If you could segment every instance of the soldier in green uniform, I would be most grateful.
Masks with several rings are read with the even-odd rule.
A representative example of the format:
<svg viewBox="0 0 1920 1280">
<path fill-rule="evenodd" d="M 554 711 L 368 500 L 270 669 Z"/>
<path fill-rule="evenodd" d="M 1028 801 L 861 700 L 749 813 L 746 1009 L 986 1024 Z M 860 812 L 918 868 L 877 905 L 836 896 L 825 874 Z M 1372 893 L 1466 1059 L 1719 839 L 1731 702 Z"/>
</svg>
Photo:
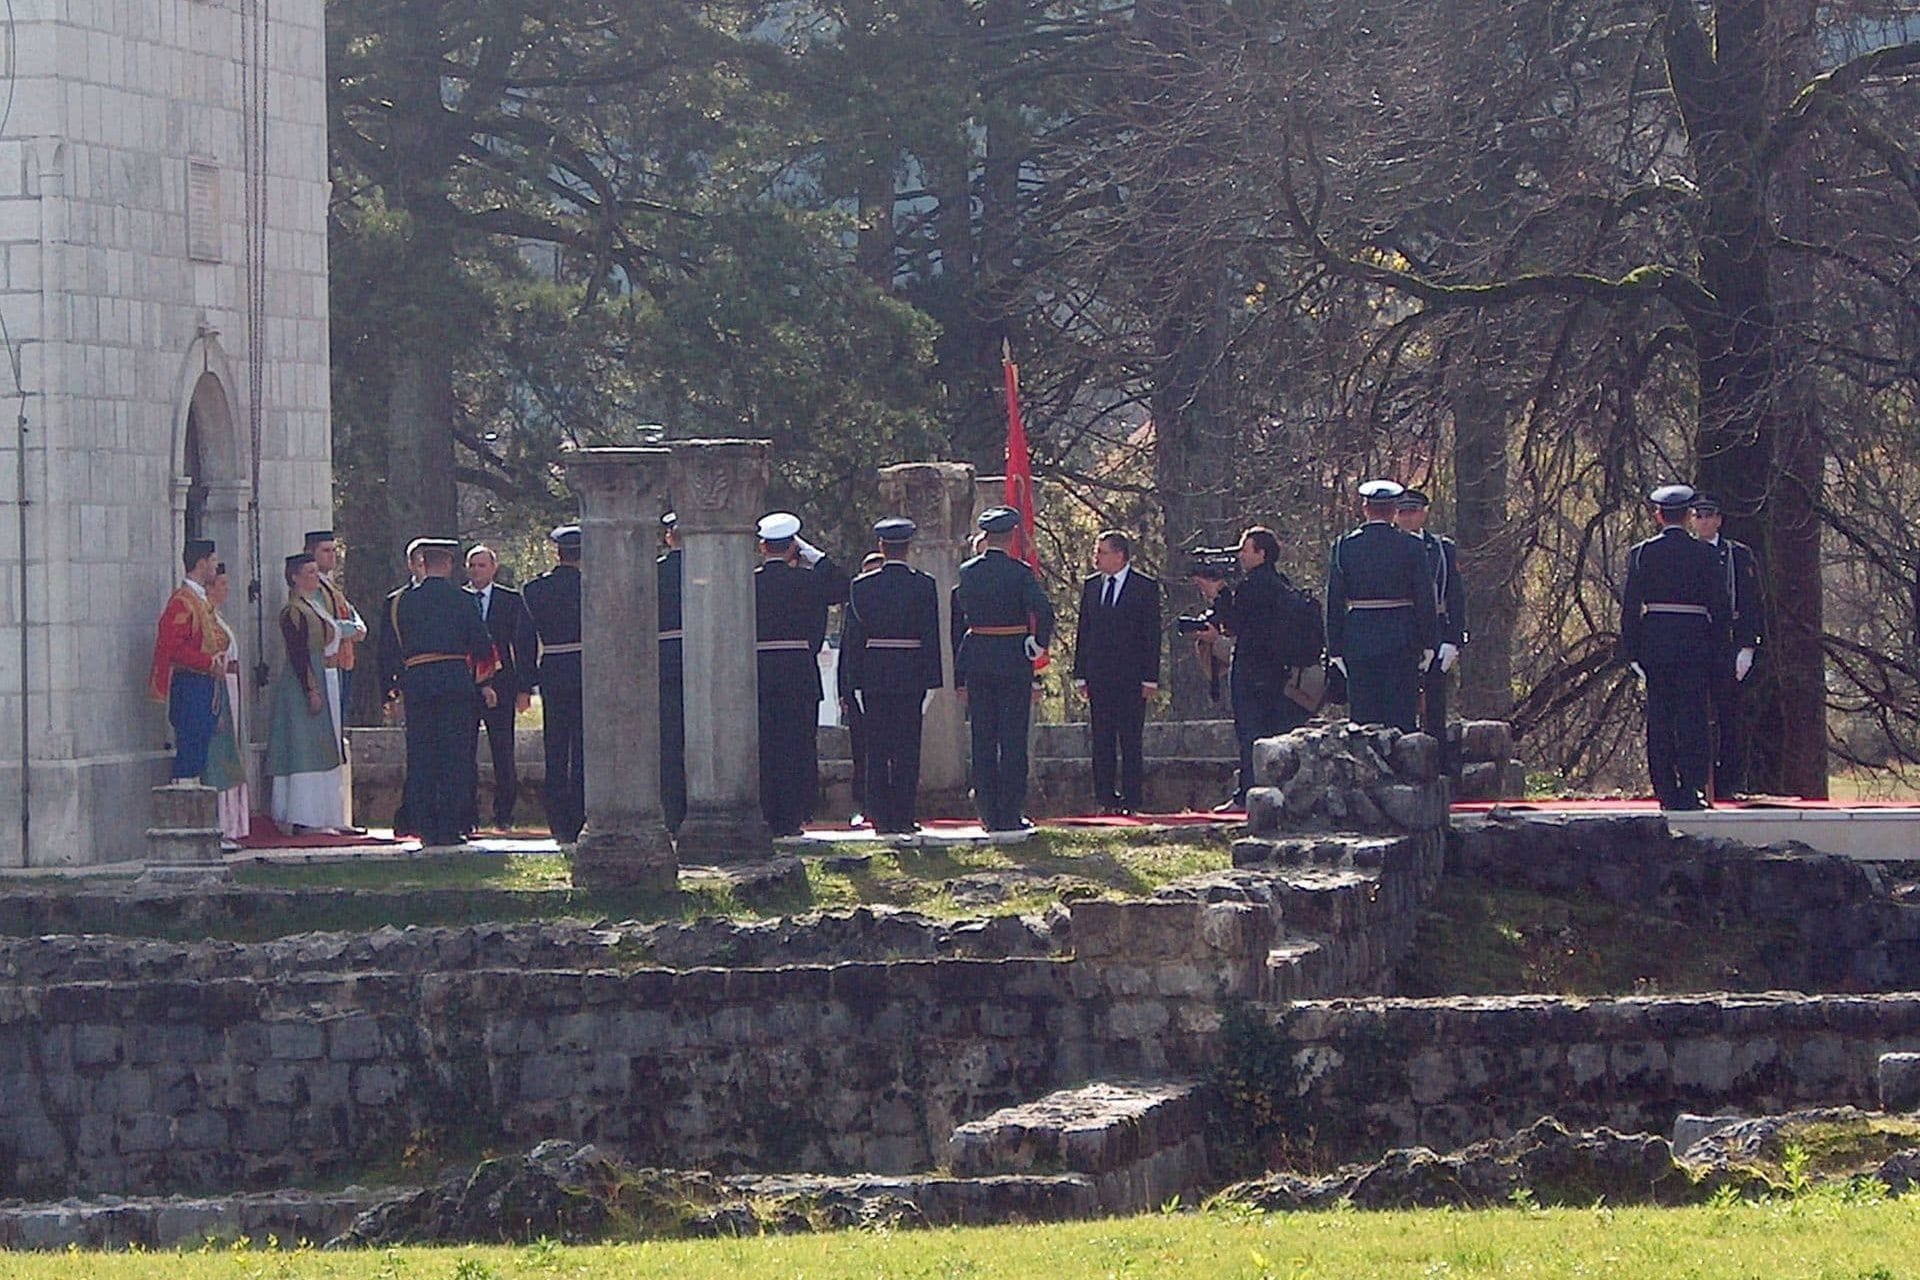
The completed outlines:
<svg viewBox="0 0 1920 1280">
<path fill-rule="evenodd" d="M 978 518 L 986 550 L 962 564 L 952 596 L 951 640 L 955 655 L 955 685 L 968 702 L 971 726 L 973 791 L 981 822 L 991 835 L 1018 838 L 1033 829 L 1023 812 L 1028 783 L 1027 743 L 1034 664 L 1045 655 L 1053 635 L 1054 611 L 1031 568 L 1008 554 L 1020 522 L 1017 510 L 993 506 Z"/>
</svg>

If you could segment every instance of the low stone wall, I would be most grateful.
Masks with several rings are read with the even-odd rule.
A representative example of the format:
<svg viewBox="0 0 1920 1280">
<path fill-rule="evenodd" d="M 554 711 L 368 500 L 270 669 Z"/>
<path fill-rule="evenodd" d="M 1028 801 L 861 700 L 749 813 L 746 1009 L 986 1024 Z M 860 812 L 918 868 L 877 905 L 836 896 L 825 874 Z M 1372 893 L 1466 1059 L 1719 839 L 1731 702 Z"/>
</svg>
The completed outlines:
<svg viewBox="0 0 1920 1280">
<path fill-rule="evenodd" d="M 1574 1129 L 1605 1125 L 1621 1132 L 1668 1132 L 1680 1112 L 1774 1114 L 1814 1105 L 1874 1105 L 1879 1055 L 1920 1047 L 1920 995 L 1822 996 L 1769 995 L 1589 1000 L 1542 997 L 1304 1002 L 1264 1014 L 1283 1042 L 1292 1075 L 1272 1083 L 1331 1156 L 1368 1158 L 1391 1147 L 1422 1145 L 1441 1151 L 1509 1134 L 1548 1114 Z"/>
</svg>

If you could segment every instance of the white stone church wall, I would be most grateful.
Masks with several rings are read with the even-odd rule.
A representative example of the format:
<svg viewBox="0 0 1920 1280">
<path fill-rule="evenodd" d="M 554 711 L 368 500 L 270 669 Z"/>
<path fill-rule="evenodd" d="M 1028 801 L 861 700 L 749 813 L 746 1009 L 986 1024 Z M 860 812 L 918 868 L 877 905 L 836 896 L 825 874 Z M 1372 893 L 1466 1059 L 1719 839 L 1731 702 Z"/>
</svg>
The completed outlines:
<svg viewBox="0 0 1920 1280">
<path fill-rule="evenodd" d="M 0 715 L 0 866 L 112 863 L 142 857 L 151 785 L 165 779 L 169 727 L 144 694 L 154 621 L 178 573 L 186 491 L 183 450 L 187 410 L 199 385 L 206 413 L 201 444 L 209 532 L 236 573 L 228 617 L 242 633 L 243 659 L 255 660 L 255 626 L 245 587 L 252 559 L 243 511 L 258 494 L 267 630 L 284 595 L 276 567 L 305 529 L 325 522 L 331 505 L 327 332 L 325 74 L 322 0 L 278 0 L 271 5 L 265 311 L 260 465 L 254 476 L 248 421 L 241 3 L 231 0 L 13 0 L 13 104 L 0 127 L 0 312 L 21 376 L 0 372 Z M 15 491 L 25 438 L 26 748 L 30 766 L 30 835 L 22 842 L 21 545 Z M 190 255 L 190 188 L 190 161 L 210 162 L 217 177 L 217 237 Z"/>
</svg>

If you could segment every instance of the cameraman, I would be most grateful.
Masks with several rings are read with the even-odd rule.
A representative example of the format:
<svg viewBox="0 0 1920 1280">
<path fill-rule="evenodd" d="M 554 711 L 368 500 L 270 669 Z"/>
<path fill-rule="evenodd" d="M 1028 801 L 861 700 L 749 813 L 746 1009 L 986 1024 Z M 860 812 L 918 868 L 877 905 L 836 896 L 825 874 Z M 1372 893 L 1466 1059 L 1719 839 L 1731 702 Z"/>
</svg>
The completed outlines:
<svg viewBox="0 0 1920 1280">
<path fill-rule="evenodd" d="M 1209 600 L 1214 625 L 1200 632 L 1200 643 L 1207 647 L 1220 632 L 1235 638 L 1228 683 L 1240 759 L 1235 796 L 1215 809 L 1216 813 L 1243 810 L 1252 778 L 1252 746 L 1257 739 L 1282 734 L 1305 724 L 1309 713 L 1283 693 L 1289 670 L 1282 657 L 1282 580 L 1276 564 L 1280 549 L 1276 535 L 1268 528 L 1257 526 L 1245 530 L 1236 551 L 1244 576 L 1238 586 L 1229 586 L 1224 580 L 1195 576 L 1195 584 Z"/>
</svg>

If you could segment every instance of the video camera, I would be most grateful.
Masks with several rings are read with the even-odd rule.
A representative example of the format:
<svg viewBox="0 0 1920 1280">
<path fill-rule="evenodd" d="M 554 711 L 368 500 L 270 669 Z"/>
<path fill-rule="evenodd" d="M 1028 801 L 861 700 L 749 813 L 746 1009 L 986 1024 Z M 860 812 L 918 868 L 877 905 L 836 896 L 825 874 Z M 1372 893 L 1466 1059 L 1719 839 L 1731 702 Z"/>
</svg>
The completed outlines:
<svg viewBox="0 0 1920 1280">
<path fill-rule="evenodd" d="M 1187 562 L 1186 576 L 1190 578 L 1203 578 L 1221 581 L 1232 581 L 1240 575 L 1239 551 L 1234 547 L 1195 547 L 1186 552 Z"/>
</svg>

